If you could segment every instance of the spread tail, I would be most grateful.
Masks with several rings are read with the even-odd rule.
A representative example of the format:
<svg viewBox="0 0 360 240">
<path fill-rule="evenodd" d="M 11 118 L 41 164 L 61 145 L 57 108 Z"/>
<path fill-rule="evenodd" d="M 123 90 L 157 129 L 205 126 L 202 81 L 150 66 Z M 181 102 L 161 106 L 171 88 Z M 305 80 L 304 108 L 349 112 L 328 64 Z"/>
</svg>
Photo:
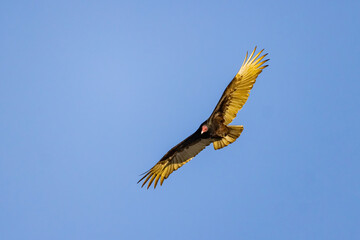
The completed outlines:
<svg viewBox="0 0 360 240">
<path fill-rule="evenodd" d="M 214 149 L 217 150 L 222 148 L 234 142 L 239 137 L 243 130 L 243 126 L 242 125 L 240 126 L 227 126 L 229 130 L 228 134 L 220 140 L 213 142 Z"/>
</svg>

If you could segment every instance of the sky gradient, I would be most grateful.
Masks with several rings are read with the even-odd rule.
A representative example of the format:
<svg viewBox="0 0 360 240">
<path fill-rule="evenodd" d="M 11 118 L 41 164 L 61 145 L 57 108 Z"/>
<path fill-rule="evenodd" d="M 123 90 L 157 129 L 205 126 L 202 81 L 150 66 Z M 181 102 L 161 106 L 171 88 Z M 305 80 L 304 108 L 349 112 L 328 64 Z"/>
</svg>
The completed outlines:
<svg viewBox="0 0 360 240">
<path fill-rule="evenodd" d="M 359 77 L 360 33 L 359 1 L 253 1 L 183 1 L 177 3 L 168 1 L 1 1 L 0 9 L 0 240 L 22 239 L 226 239 L 302 239 L 360 239 L 360 81 Z M 141 189 L 137 183 L 140 174 L 152 167 L 168 150 L 193 132 L 211 113 L 225 88 L 242 64 L 246 52 L 257 46 L 269 53 L 269 65 L 258 78 L 247 102 L 232 124 L 244 126 L 244 131 L 236 143 L 216 152 L 210 145 L 191 161 L 174 173 L 158 189 Z"/>
</svg>

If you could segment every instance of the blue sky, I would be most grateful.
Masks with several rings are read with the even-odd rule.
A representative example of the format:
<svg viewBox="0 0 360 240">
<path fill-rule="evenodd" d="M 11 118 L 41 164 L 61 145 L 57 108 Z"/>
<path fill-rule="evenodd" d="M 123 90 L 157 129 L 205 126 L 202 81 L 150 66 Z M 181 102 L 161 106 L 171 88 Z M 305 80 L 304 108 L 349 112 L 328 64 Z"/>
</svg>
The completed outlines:
<svg viewBox="0 0 360 240">
<path fill-rule="evenodd" d="M 0 239 L 286 239 L 360 239 L 360 233 L 360 133 L 359 88 L 360 21 L 358 1 L 231 1 L 224 3 L 214 1 L 57 1 L 1 1 L 0 9 Z M 245 130 L 235 143 L 217 152 L 210 146 L 166 180 L 161 188 L 146 190 L 136 184 L 140 174 L 150 168 L 172 147 L 189 135 L 209 116 L 225 88 L 239 68 L 247 51 L 251 51 L 255 45 L 269 53 L 270 65 L 259 77 L 245 106 L 232 124 L 244 125 Z"/>
</svg>

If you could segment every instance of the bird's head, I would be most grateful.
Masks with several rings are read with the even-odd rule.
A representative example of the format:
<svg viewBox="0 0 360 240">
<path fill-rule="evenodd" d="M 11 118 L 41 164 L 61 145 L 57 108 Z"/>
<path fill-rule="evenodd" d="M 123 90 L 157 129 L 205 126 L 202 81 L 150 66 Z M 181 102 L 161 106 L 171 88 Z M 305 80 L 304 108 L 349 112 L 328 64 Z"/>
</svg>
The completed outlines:
<svg viewBox="0 0 360 240">
<path fill-rule="evenodd" d="M 201 129 L 201 134 L 206 133 L 208 130 L 208 126 L 205 124 L 204 123 L 201 127 L 202 131 Z"/>
</svg>

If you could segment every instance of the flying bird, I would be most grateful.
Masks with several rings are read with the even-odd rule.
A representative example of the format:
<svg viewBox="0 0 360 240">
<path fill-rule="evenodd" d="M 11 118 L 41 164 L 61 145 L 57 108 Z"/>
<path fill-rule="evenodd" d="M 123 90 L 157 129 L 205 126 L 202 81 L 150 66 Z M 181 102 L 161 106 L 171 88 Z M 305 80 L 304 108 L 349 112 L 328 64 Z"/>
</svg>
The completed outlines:
<svg viewBox="0 0 360 240">
<path fill-rule="evenodd" d="M 154 188 L 156 188 L 159 179 L 162 186 L 164 179 L 168 178 L 170 174 L 188 162 L 192 159 L 207 146 L 212 143 L 216 151 L 234 142 L 239 137 L 243 130 L 243 126 L 229 125 L 248 99 L 250 92 L 258 76 L 268 65 L 264 65 L 269 59 L 263 60 L 267 54 L 261 55 L 264 49 L 255 55 L 256 47 L 248 58 L 248 52 L 241 67 L 241 68 L 227 87 L 224 92 L 210 117 L 200 125 L 198 129 L 194 133 L 174 147 L 163 156 L 160 161 L 153 166 L 149 171 L 145 172 L 143 177 L 138 182 L 144 180 L 142 187 L 148 182 L 148 189 L 154 181 Z"/>
</svg>

